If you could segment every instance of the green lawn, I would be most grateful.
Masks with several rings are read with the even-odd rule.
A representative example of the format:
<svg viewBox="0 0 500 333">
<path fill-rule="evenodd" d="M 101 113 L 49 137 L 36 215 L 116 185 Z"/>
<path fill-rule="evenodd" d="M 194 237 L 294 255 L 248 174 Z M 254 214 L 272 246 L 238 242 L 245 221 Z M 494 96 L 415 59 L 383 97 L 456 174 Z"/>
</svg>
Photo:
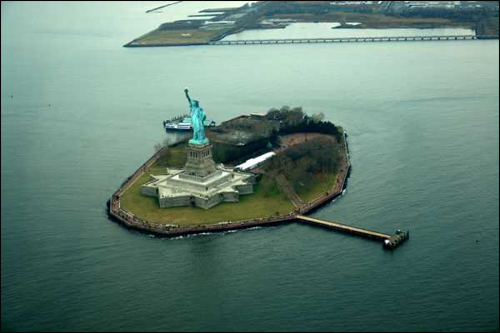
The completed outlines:
<svg viewBox="0 0 500 333">
<path fill-rule="evenodd" d="M 221 32 L 217 30 L 201 30 L 197 29 L 185 30 L 162 30 L 156 29 L 134 41 L 135 44 L 142 45 L 156 45 L 160 44 L 164 45 L 175 44 L 173 45 L 182 44 L 203 43 L 207 43 L 213 38 L 219 35 Z"/>
<path fill-rule="evenodd" d="M 239 203 L 222 203 L 208 210 L 194 207 L 160 208 L 156 197 L 143 196 L 140 192 L 141 186 L 150 180 L 150 174 L 165 174 L 167 167 L 181 168 L 186 162 L 186 142 L 169 148 L 169 151 L 150 167 L 121 197 L 121 206 L 142 219 L 152 222 L 178 224 L 184 226 L 191 225 L 208 224 L 226 221 L 233 221 L 287 214 L 293 211 L 294 207 L 292 203 L 279 188 L 272 175 L 264 174 L 261 180 L 255 185 L 253 194 L 241 196 Z M 298 196 L 305 202 L 309 202 L 332 190 L 337 176 L 335 173 L 315 174 L 313 181 L 306 186 L 297 190 Z"/>
<path fill-rule="evenodd" d="M 332 190 L 333 186 L 334 186 L 337 175 L 335 172 L 330 174 L 319 174 L 314 176 L 314 180 L 311 185 L 305 188 L 301 188 L 301 189 L 297 191 L 297 195 L 301 198 L 303 202 L 309 202 L 325 194 L 325 192 Z"/>
<path fill-rule="evenodd" d="M 153 164 L 151 168 L 155 168 L 159 167 L 166 168 L 166 167 L 181 168 L 184 166 L 187 161 L 186 150 L 187 144 L 184 142 L 168 148 L 168 153 L 164 154 Z"/>
<path fill-rule="evenodd" d="M 140 192 L 140 187 L 150 179 L 149 173 L 144 173 L 121 197 L 121 207 L 133 213 L 140 218 L 152 222 L 179 224 L 183 226 L 215 223 L 225 221 L 233 221 L 263 217 L 268 217 L 277 213 L 281 215 L 291 212 L 294 208 L 292 203 L 284 195 L 280 194 L 266 195 L 266 187 L 259 182 L 254 188 L 254 194 L 241 196 L 239 203 L 222 203 L 208 210 L 195 207 L 159 208 L 157 198 L 144 196 Z M 161 159 L 156 163 L 152 165 L 149 171 L 152 174 L 158 174 L 165 173 L 165 168 L 172 161 L 175 166 L 180 162 L 179 158 L 185 153 L 182 146 L 173 148 L 169 157 Z"/>
</svg>

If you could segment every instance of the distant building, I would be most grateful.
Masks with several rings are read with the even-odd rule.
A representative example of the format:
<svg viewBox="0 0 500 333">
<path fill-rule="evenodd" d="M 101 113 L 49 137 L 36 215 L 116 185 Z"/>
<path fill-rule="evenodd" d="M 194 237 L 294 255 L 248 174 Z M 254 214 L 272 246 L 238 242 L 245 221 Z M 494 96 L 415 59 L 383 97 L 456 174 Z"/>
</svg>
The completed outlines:
<svg viewBox="0 0 500 333">
<path fill-rule="evenodd" d="M 215 30 L 226 29 L 234 26 L 235 25 L 235 21 L 229 20 L 225 20 L 221 21 L 205 21 L 204 24 L 199 27 L 199 29 L 204 30 Z"/>
<path fill-rule="evenodd" d="M 207 21 L 203 24 L 206 25 L 214 25 L 218 24 L 223 25 L 230 25 L 235 24 L 235 21 L 233 20 L 222 20 L 220 21 Z"/>
<path fill-rule="evenodd" d="M 461 1 L 404 1 L 405 4 L 408 9 L 437 9 L 435 8 L 444 9 L 452 9 L 459 8 L 461 5 Z"/>
<path fill-rule="evenodd" d="M 379 5 L 383 2 L 381 1 L 333 1 L 329 3 L 331 4 L 329 5 L 346 6 L 358 6 L 367 5 L 371 6 L 376 4 Z"/>
</svg>

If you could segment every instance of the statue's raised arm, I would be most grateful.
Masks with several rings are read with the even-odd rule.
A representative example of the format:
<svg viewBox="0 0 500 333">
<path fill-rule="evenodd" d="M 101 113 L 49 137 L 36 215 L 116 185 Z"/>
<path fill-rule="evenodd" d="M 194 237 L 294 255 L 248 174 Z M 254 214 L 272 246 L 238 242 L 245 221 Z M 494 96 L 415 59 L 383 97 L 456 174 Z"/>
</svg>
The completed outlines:
<svg viewBox="0 0 500 333">
<path fill-rule="evenodd" d="M 190 97 L 188 93 L 188 89 L 186 87 L 184 90 L 186 97 L 188 100 L 190 107 L 192 106 L 192 102 Z"/>
</svg>

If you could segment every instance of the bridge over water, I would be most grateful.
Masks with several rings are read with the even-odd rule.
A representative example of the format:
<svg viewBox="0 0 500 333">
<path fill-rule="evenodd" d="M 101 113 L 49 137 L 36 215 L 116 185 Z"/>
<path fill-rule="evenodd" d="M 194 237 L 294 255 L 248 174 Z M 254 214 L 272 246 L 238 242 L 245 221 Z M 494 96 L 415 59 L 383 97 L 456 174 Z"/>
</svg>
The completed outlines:
<svg viewBox="0 0 500 333">
<path fill-rule="evenodd" d="M 447 35 L 445 36 L 403 36 L 381 37 L 343 37 L 319 38 L 275 39 L 263 39 L 241 40 L 222 40 L 210 42 L 209 45 L 245 45 L 268 44 L 284 44 L 307 43 L 341 43 L 364 42 L 389 42 L 412 41 L 433 41 L 456 40 L 473 40 L 478 38 L 474 35 Z"/>
</svg>

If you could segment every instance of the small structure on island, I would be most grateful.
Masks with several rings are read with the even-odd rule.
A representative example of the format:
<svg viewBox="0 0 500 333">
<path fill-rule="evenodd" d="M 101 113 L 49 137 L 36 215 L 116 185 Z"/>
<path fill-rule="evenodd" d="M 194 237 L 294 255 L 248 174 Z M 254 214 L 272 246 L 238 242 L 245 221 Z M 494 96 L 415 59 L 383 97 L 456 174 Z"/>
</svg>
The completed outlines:
<svg viewBox="0 0 500 333">
<path fill-rule="evenodd" d="M 186 87 L 185 93 L 189 103 L 193 137 L 189 141 L 187 149 L 187 162 L 183 169 L 168 169 L 168 175 L 151 175 L 153 180 L 141 186 L 142 195 L 158 197 L 159 206 L 163 208 L 183 206 L 196 206 L 207 210 L 222 202 L 238 202 L 240 195 L 253 193 L 253 187 L 255 183 L 254 174 L 234 171 L 214 163 L 212 155 L 212 145 L 205 136 L 204 129 L 204 123 L 206 115 L 203 109 L 199 106 L 199 101 L 191 100 Z"/>
</svg>

